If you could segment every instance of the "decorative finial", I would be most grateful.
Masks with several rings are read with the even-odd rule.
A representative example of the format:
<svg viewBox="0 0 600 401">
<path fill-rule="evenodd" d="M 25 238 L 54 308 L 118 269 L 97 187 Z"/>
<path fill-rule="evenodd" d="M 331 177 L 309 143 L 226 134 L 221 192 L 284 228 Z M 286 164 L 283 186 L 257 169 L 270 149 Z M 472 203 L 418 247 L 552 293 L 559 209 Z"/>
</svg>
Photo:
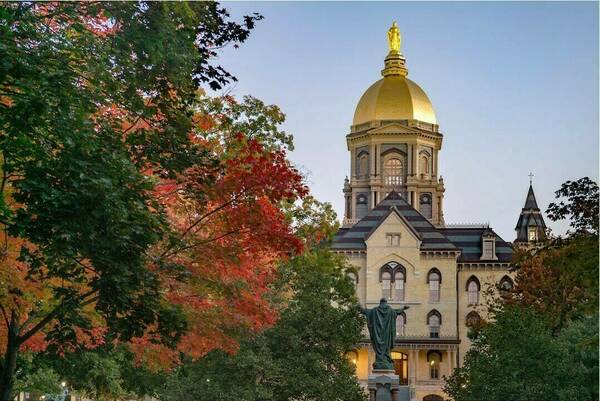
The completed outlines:
<svg viewBox="0 0 600 401">
<path fill-rule="evenodd" d="M 532 184 L 532 179 L 534 175 L 530 172 L 529 176 L 530 182 L 530 187 Z"/>
<path fill-rule="evenodd" d="M 388 41 L 390 52 L 393 52 L 398 53 L 400 50 L 401 42 L 401 38 L 399 29 L 395 20 L 392 25 L 388 31 Z"/>
</svg>

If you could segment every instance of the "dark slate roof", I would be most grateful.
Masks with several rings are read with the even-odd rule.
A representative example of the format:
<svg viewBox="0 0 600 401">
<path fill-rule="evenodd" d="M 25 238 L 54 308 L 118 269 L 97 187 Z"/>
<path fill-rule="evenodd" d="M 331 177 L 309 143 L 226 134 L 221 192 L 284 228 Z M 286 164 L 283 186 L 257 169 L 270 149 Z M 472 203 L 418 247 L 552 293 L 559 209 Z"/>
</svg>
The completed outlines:
<svg viewBox="0 0 600 401">
<path fill-rule="evenodd" d="M 336 233 L 331 249 L 336 250 L 357 250 L 366 249 L 365 241 L 391 213 L 396 213 L 407 225 L 414 234 L 421 239 L 421 250 L 442 250 L 451 251 L 458 250 L 462 251 L 457 262 L 479 262 L 482 254 L 482 234 L 495 236 L 497 260 L 493 262 L 510 262 L 513 251 L 510 245 L 497 235 L 491 228 L 484 226 L 471 228 L 452 227 L 436 228 L 396 192 L 392 192 L 363 218 L 350 228 L 342 228 Z"/>
<path fill-rule="evenodd" d="M 409 228 L 421 241 L 421 250 L 443 250 L 450 251 L 457 250 L 456 246 L 444 236 L 442 232 L 435 227 L 396 192 L 392 192 L 363 218 L 350 228 L 340 229 L 333 240 L 332 249 L 337 250 L 366 249 L 365 241 L 387 217 L 390 213 L 395 213 L 406 223 Z"/>
<path fill-rule="evenodd" d="M 539 210 L 533 189 L 531 185 L 530 185 L 524 207 L 524 209 L 535 209 Z"/>
<path fill-rule="evenodd" d="M 480 259 L 482 254 L 482 234 L 491 234 L 495 236 L 495 247 L 497 259 L 492 261 L 499 262 L 510 262 L 512 257 L 513 252 L 512 247 L 489 227 L 447 227 L 439 229 L 451 242 L 461 250 L 461 254 L 458 259 L 458 263 L 486 261 Z"/>
<path fill-rule="evenodd" d="M 542 214 L 537 204 L 532 186 L 530 185 L 525 203 L 518 220 L 515 229 L 517 232 L 517 237 L 515 242 L 528 242 L 528 227 L 534 227 L 538 229 L 538 234 L 541 239 L 544 236 L 546 227 Z"/>
</svg>

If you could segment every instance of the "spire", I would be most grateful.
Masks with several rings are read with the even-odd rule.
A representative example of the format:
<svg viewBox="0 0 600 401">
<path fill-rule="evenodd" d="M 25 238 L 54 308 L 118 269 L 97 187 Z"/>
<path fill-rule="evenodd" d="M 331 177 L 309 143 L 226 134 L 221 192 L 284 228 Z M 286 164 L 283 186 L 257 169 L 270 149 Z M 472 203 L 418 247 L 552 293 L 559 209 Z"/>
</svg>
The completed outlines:
<svg viewBox="0 0 600 401">
<path fill-rule="evenodd" d="M 531 183 L 529 187 L 529 188 L 524 207 L 523 209 L 532 210 L 530 209 L 535 209 L 539 210 L 533 189 Z"/>
<path fill-rule="evenodd" d="M 387 34 L 388 38 L 389 53 L 385 59 L 385 66 L 381 73 L 384 77 L 391 76 L 405 76 L 409 73 L 405 65 L 405 59 L 400 51 L 401 41 L 401 34 L 396 22 L 394 21 Z"/>
<path fill-rule="evenodd" d="M 515 229 L 517 233 L 516 244 L 525 245 L 534 243 L 543 240 L 545 237 L 546 226 L 541 212 L 538 206 L 533 189 L 531 181 L 532 174 L 530 174 L 530 183 L 524 207 L 523 207 L 516 226 Z"/>
</svg>

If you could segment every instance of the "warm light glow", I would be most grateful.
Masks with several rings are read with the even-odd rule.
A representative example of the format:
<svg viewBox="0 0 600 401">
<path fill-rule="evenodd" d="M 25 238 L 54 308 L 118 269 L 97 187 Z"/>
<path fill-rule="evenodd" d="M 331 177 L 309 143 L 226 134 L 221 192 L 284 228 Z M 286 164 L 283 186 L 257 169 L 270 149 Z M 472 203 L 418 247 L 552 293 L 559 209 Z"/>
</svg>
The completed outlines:
<svg viewBox="0 0 600 401">
<path fill-rule="evenodd" d="M 64 380 L 62 383 L 61 381 L 61 386 L 64 387 L 66 387 L 66 383 Z"/>
<path fill-rule="evenodd" d="M 432 361 L 431 359 L 430 364 L 432 367 L 435 363 L 435 361 L 433 360 Z"/>
</svg>

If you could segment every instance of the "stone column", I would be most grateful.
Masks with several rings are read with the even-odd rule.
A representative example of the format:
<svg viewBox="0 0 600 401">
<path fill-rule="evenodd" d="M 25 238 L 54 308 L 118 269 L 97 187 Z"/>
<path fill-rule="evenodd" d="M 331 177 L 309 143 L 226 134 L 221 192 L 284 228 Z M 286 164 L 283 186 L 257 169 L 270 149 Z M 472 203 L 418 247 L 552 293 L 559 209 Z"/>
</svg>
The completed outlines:
<svg viewBox="0 0 600 401">
<path fill-rule="evenodd" d="M 351 163 L 351 175 L 350 173 L 351 180 L 352 182 L 352 179 L 356 178 L 355 161 L 355 150 L 353 147 L 350 151 Z"/>
<path fill-rule="evenodd" d="M 432 174 L 432 179 L 437 178 L 438 174 L 438 151 L 439 150 L 435 149 L 433 151 L 433 170 L 431 176 Z"/>
<path fill-rule="evenodd" d="M 376 149 L 374 144 L 369 145 L 369 174 L 372 178 L 375 174 L 375 157 Z"/>
<path fill-rule="evenodd" d="M 448 349 L 446 353 L 447 357 L 447 374 L 449 377 L 452 373 L 453 368 L 452 357 L 453 351 L 449 350 Z"/>
</svg>

